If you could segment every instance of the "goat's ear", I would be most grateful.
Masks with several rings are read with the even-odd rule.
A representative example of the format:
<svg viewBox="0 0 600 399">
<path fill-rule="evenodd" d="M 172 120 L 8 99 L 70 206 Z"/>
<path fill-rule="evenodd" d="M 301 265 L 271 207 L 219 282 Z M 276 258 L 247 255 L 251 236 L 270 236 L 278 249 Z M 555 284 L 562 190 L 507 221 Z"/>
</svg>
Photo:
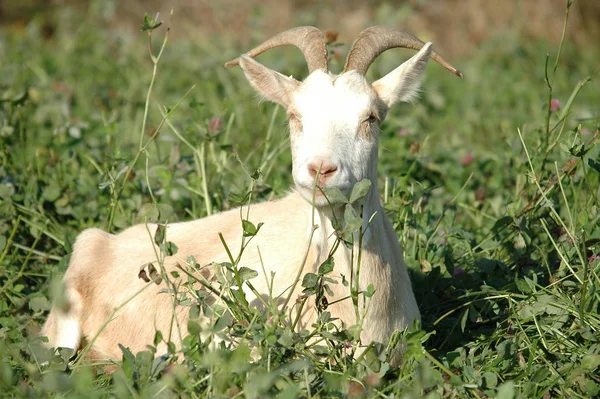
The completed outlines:
<svg viewBox="0 0 600 399">
<path fill-rule="evenodd" d="M 279 104 L 286 108 L 290 105 L 292 93 L 298 86 L 299 82 L 292 77 L 288 77 L 276 71 L 270 69 L 259 63 L 252 58 L 243 55 L 240 59 L 240 65 L 243 70 L 246 77 L 255 90 L 266 99 Z"/>
<path fill-rule="evenodd" d="M 372 85 L 380 98 L 388 107 L 388 108 L 399 102 L 410 102 L 417 96 L 421 83 L 421 79 L 432 50 L 432 43 L 428 41 L 419 52 L 382 78 L 373 83 Z"/>
</svg>

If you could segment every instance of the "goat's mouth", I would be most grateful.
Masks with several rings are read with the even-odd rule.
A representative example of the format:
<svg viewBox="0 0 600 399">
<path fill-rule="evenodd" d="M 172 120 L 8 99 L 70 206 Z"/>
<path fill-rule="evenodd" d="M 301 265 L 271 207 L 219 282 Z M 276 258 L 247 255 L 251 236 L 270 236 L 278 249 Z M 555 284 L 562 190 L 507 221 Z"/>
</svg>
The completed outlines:
<svg viewBox="0 0 600 399">
<path fill-rule="evenodd" d="M 296 190 L 308 201 L 312 203 L 314 199 L 314 204 L 318 206 L 325 206 L 331 203 L 331 205 L 345 202 L 343 197 L 346 196 L 346 187 L 328 186 L 320 187 L 322 186 L 309 186 L 298 184 L 296 184 Z"/>
</svg>

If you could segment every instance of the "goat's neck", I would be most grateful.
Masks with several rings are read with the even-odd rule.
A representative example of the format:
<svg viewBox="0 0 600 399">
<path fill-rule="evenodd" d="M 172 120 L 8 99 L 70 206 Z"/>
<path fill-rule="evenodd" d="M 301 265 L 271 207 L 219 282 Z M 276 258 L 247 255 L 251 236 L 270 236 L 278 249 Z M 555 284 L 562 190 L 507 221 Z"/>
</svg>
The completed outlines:
<svg viewBox="0 0 600 399">
<path fill-rule="evenodd" d="M 383 209 L 380 203 L 377 179 L 373 178 L 371 187 L 367 196 L 354 205 L 355 212 L 362 213 L 363 224 L 362 229 L 362 236 L 360 240 L 358 232 L 354 234 L 354 244 L 350 247 L 343 243 L 336 245 L 337 235 L 334 226 L 344 226 L 344 206 L 332 209 L 317 209 L 314 218 L 314 222 L 318 227 L 315 233 L 314 243 L 316 244 L 319 264 L 326 260 L 333 249 L 337 246 L 334 255 L 336 263 L 341 263 L 342 269 L 338 269 L 340 273 L 349 276 L 352 264 L 356 265 L 360 245 L 360 251 L 368 251 L 372 254 L 377 254 L 387 238 L 388 234 L 382 234 L 385 230 Z"/>
</svg>

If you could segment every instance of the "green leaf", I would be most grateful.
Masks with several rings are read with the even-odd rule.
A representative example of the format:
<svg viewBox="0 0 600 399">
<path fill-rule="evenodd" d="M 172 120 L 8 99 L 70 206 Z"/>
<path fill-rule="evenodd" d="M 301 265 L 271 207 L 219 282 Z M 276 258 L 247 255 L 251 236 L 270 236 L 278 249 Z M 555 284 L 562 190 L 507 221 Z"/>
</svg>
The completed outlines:
<svg viewBox="0 0 600 399">
<path fill-rule="evenodd" d="M 329 258 L 322 264 L 321 264 L 318 270 L 318 274 L 320 275 L 324 275 L 329 273 L 333 270 L 334 266 L 334 262 L 333 258 Z"/>
<path fill-rule="evenodd" d="M 32 311 L 37 312 L 45 311 L 50 309 L 50 304 L 46 297 L 42 296 L 38 296 L 31 299 L 30 299 L 29 303 L 29 307 Z"/>
<path fill-rule="evenodd" d="M 344 215 L 344 226 L 343 230 L 344 236 L 347 241 L 352 241 L 352 235 L 359 230 L 362 226 L 363 221 L 362 218 L 358 217 L 355 212 L 351 204 L 347 204 L 345 208 Z"/>
<path fill-rule="evenodd" d="M 367 289 L 364 293 L 365 296 L 369 298 L 373 296 L 375 292 L 375 289 L 372 283 L 368 285 Z"/>
<path fill-rule="evenodd" d="M 597 161 L 591 158 L 589 158 L 588 161 L 588 166 L 594 170 L 598 173 L 600 173 L 600 162 Z"/>
<path fill-rule="evenodd" d="M 188 320 L 187 327 L 189 333 L 193 335 L 197 335 L 200 334 L 201 330 L 201 328 L 199 324 L 193 320 Z"/>
<path fill-rule="evenodd" d="M 317 285 L 318 281 L 318 275 L 313 273 L 306 273 L 303 278 L 302 285 L 303 287 L 308 288 L 313 288 Z"/>
<path fill-rule="evenodd" d="M 243 233 L 245 237 L 251 236 L 255 236 L 258 232 L 263 224 L 264 223 L 259 223 L 257 227 L 251 222 L 248 220 L 242 220 Z"/>
<path fill-rule="evenodd" d="M 468 306 L 463 313 L 461 317 L 460 323 L 461 331 L 464 332 L 466 327 L 466 323 L 468 319 L 469 310 Z"/>
<path fill-rule="evenodd" d="M 0 184 L 0 198 L 7 199 L 9 199 L 15 192 L 14 186 L 9 184 Z"/>
<path fill-rule="evenodd" d="M 286 348 L 291 348 L 294 342 L 293 338 L 293 334 L 290 330 L 286 330 L 282 334 L 277 341 L 281 345 Z"/>
<path fill-rule="evenodd" d="M 365 197 L 369 190 L 371 186 L 371 181 L 367 179 L 364 179 L 359 182 L 355 184 L 353 188 L 351 193 L 349 202 L 352 203 L 352 204 Z"/>
<path fill-rule="evenodd" d="M 582 145 L 576 145 L 570 148 L 569 151 L 572 155 L 579 158 L 584 156 L 590 149 L 591 148 L 586 148 L 585 144 L 580 144 Z"/>
<path fill-rule="evenodd" d="M 363 220 L 359 217 L 354 217 L 356 218 L 345 219 L 344 234 L 350 235 L 356 232 L 361 228 Z"/>
<path fill-rule="evenodd" d="M 149 16 L 146 14 L 144 17 L 143 25 L 141 26 L 141 30 L 142 32 L 147 31 L 152 31 L 162 25 L 162 22 L 158 22 L 155 20 L 158 18 L 158 14 L 156 19 L 153 19 Z"/>
<path fill-rule="evenodd" d="M 122 359 L 122 368 L 124 373 L 130 378 L 133 376 L 133 370 L 135 362 L 135 358 L 130 350 L 126 347 L 121 344 L 117 344 L 121 350 L 123 354 Z"/>
<path fill-rule="evenodd" d="M 583 356 L 582 361 L 581 363 L 584 369 L 589 372 L 594 372 L 600 365 L 600 354 L 587 354 Z"/>
<path fill-rule="evenodd" d="M 57 200 L 60 196 L 61 195 L 61 191 L 59 187 L 57 186 L 55 182 L 51 182 L 49 186 L 46 186 L 42 194 L 42 197 L 46 200 L 50 202 L 53 202 Z"/>
<path fill-rule="evenodd" d="M 155 333 L 154 339 L 153 342 L 155 346 L 159 344 L 162 341 L 163 337 L 162 332 L 159 330 L 158 329 Z"/>
<path fill-rule="evenodd" d="M 164 254 L 168 256 L 172 256 L 176 254 L 178 252 L 178 248 L 177 245 L 170 241 L 169 241 L 161 245 L 161 249 Z"/>
<path fill-rule="evenodd" d="M 251 179 L 256 181 L 257 180 L 260 178 L 261 174 L 261 173 L 260 169 L 256 169 L 251 175 Z"/>
<path fill-rule="evenodd" d="M 249 280 L 258 276 L 258 272 L 254 270 L 247 267 L 240 267 L 238 271 L 239 276 L 242 282 Z"/>
<path fill-rule="evenodd" d="M 497 396 L 495 397 L 498 399 L 513 399 L 515 395 L 514 388 L 514 383 L 513 381 L 509 381 L 499 387 Z"/>
<path fill-rule="evenodd" d="M 348 199 L 345 196 L 338 188 L 334 187 L 326 187 L 322 189 L 322 190 L 329 202 L 333 204 L 348 203 Z"/>
<path fill-rule="evenodd" d="M 157 224 L 157 226 L 154 238 L 154 242 L 158 245 L 162 244 L 165 240 L 166 232 L 166 226 L 163 224 Z"/>
<path fill-rule="evenodd" d="M 170 340 L 167 344 L 167 346 L 169 354 L 175 354 L 176 352 L 176 345 L 171 341 Z"/>
<path fill-rule="evenodd" d="M 504 216 L 496 221 L 493 226 L 491 230 L 493 233 L 497 233 L 512 223 L 513 219 L 511 216 Z"/>
<path fill-rule="evenodd" d="M 532 287 L 523 279 L 516 279 L 515 282 L 517 289 L 522 293 L 529 293 L 533 292 L 532 289 Z"/>
<path fill-rule="evenodd" d="M 485 372 L 483 375 L 483 379 L 485 380 L 485 384 L 486 388 L 494 388 L 497 386 L 498 380 L 497 375 L 491 372 Z"/>
</svg>

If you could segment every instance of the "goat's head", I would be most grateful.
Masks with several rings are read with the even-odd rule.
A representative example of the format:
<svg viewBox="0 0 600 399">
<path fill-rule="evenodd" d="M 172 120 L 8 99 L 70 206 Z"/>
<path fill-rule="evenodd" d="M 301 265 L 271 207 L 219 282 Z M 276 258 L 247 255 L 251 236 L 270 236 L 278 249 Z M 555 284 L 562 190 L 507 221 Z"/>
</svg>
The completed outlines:
<svg viewBox="0 0 600 399">
<path fill-rule="evenodd" d="M 388 110 L 394 103 L 412 100 L 419 89 L 421 76 L 430 57 L 458 76 L 463 75 L 432 50 L 431 43 L 424 43 L 412 35 L 398 30 L 380 27 L 374 27 L 364 30 L 352 45 L 343 72 L 338 75 L 329 74 L 327 67 L 327 52 L 323 34 L 315 27 L 299 27 L 280 33 L 244 55 L 225 64 L 229 67 L 239 64 L 253 88 L 265 98 L 281 105 L 286 109 L 289 121 L 293 164 L 293 177 L 297 189 L 307 200 L 312 201 L 315 182 L 318 187 L 336 187 L 347 195 L 355 183 L 365 178 L 376 180 L 378 130 Z M 266 50 L 285 45 L 294 45 L 302 51 L 309 67 L 309 76 L 302 82 L 270 69 L 252 59 Z M 367 69 L 379 54 L 395 46 L 419 50 L 417 54 L 382 78 L 371 84 L 365 78 Z M 320 190 L 316 190 L 315 206 L 325 206 L 327 202 Z"/>
</svg>

